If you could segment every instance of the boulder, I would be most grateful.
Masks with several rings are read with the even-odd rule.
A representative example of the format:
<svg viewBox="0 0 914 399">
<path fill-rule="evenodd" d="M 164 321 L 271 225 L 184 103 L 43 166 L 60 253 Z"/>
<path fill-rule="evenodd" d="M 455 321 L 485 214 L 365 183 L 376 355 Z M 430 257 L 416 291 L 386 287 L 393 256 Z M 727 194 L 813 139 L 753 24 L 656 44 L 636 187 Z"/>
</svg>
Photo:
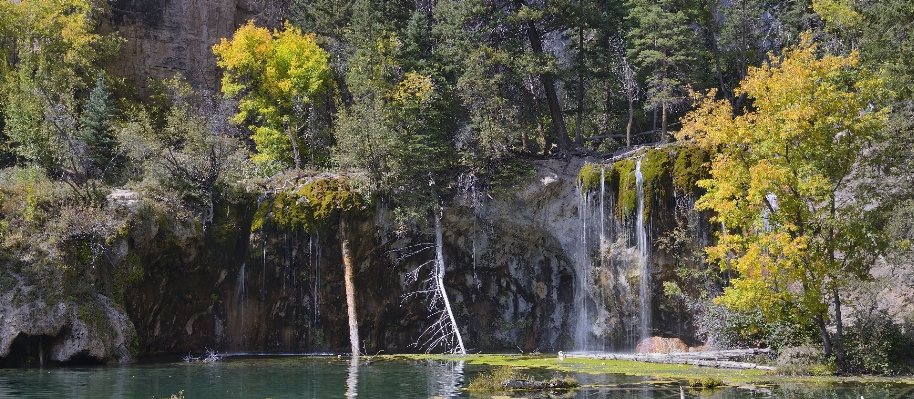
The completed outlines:
<svg viewBox="0 0 914 399">
<path fill-rule="evenodd" d="M 689 348 L 685 343 L 678 338 L 667 338 L 654 336 L 656 337 L 652 337 L 646 338 L 637 345 L 635 352 L 638 354 L 665 354 L 672 353 L 687 352 Z"/>
</svg>

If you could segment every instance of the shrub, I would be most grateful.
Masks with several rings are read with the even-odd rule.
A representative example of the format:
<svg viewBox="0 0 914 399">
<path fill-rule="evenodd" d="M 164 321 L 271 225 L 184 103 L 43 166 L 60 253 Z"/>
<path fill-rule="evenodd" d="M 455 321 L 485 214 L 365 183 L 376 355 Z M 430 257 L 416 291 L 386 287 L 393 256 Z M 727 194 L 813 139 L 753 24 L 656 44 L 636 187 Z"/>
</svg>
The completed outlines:
<svg viewBox="0 0 914 399">
<path fill-rule="evenodd" d="M 783 375 L 802 376 L 825 376 L 837 374 L 837 367 L 833 359 L 825 359 L 824 353 L 821 349 L 809 346 L 786 347 L 780 351 L 777 361 L 777 365 L 778 373 Z"/>
<path fill-rule="evenodd" d="M 794 323 L 787 320 L 769 320 L 758 310 L 747 311 L 731 309 L 719 304 L 709 303 L 704 311 L 699 313 L 696 318 L 697 330 L 698 334 L 704 337 L 708 343 L 717 348 L 769 347 L 776 350 L 782 348 L 801 345 L 812 340 L 816 336 L 815 327 L 811 324 Z M 783 314 L 790 314 L 786 310 Z"/>
<path fill-rule="evenodd" d="M 901 326 L 895 322 L 885 310 L 857 311 L 854 316 L 855 323 L 848 327 L 844 340 L 844 346 L 847 357 L 846 370 L 852 372 L 872 373 L 881 374 L 893 374 L 909 370 L 912 366 L 906 362 L 914 356 L 914 345 L 911 337 L 905 334 Z"/>
<path fill-rule="evenodd" d="M 688 385 L 692 387 L 700 387 L 707 388 L 711 389 L 719 387 L 724 385 L 723 381 L 719 379 L 712 377 L 702 377 L 702 378 L 688 381 Z"/>
</svg>

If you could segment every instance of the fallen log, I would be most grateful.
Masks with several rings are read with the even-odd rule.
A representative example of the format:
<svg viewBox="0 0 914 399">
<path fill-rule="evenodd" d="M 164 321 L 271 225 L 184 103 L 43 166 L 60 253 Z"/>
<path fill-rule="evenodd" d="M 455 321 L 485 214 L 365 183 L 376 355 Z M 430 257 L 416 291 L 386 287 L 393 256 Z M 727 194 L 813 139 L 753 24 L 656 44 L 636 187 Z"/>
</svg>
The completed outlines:
<svg viewBox="0 0 914 399">
<path fill-rule="evenodd" d="M 622 360 L 664 364 L 684 364 L 708 367 L 736 369 L 753 369 L 769 371 L 775 371 L 776 367 L 760 365 L 752 362 L 733 361 L 732 358 L 743 358 L 760 354 L 767 354 L 769 349 L 741 349 L 737 350 L 686 352 L 663 354 L 628 354 L 606 353 L 563 353 L 559 358 L 574 358 L 604 360 Z"/>
</svg>

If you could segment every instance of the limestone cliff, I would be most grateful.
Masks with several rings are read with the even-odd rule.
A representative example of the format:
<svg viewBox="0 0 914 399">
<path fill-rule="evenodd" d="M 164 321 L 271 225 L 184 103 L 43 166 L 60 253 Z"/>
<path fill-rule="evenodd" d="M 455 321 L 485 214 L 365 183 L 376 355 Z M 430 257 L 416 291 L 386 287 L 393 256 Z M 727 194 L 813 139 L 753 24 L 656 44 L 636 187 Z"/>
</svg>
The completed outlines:
<svg viewBox="0 0 914 399">
<path fill-rule="evenodd" d="M 253 19 L 259 26 L 276 27 L 280 21 L 282 1 L 251 0 L 111 0 L 112 16 L 112 25 L 126 41 L 112 69 L 114 73 L 134 83 L 141 94 L 145 93 L 149 78 L 156 79 L 169 78 L 179 73 L 186 77 L 189 83 L 199 90 L 218 91 L 220 76 L 211 47 L 222 38 L 230 38 L 236 29 L 248 20 Z"/>
</svg>

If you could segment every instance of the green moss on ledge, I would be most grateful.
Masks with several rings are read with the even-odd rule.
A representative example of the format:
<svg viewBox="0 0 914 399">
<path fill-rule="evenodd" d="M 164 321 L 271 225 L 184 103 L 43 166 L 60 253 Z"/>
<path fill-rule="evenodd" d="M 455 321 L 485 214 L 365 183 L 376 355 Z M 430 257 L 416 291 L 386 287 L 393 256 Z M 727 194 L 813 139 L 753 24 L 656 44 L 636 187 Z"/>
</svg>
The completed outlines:
<svg viewBox="0 0 914 399">
<path fill-rule="evenodd" d="M 318 231 L 326 228 L 341 217 L 351 218 L 357 215 L 364 216 L 371 209 L 369 200 L 355 190 L 344 177 L 321 177 L 304 181 L 296 181 L 292 188 L 279 190 L 270 198 L 262 200 L 254 217 L 251 230 L 259 230 L 269 225 L 285 229 L 301 229 L 305 231 Z"/>
<path fill-rule="evenodd" d="M 707 152 L 695 146 L 680 146 L 675 151 L 675 159 L 672 172 L 673 178 L 673 185 L 675 189 L 692 196 L 697 197 L 701 195 L 703 191 L 698 186 L 698 181 L 709 178 L 710 155 Z"/>
<path fill-rule="evenodd" d="M 641 172 L 643 177 L 644 211 L 645 216 L 650 215 L 652 208 L 665 203 L 672 195 L 674 191 L 697 197 L 702 193 L 696 182 L 708 178 L 710 157 L 703 149 L 690 146 L 680 146 L 674 148 L 650 149 L 636 156 L 618 161 L 609 166 L 601 164 L 586 163 L 580 170 L 577 179 L 582 195 L 599 189 L 601 182 L 601 172 L 608 191 L 612 191 L 616 197 L 616 216 L 620 219 L 627 219 L 633 217 L 637 204 L 637 196 L 635 172 L 637 160 L 641 159 Z"/>
</svg>

